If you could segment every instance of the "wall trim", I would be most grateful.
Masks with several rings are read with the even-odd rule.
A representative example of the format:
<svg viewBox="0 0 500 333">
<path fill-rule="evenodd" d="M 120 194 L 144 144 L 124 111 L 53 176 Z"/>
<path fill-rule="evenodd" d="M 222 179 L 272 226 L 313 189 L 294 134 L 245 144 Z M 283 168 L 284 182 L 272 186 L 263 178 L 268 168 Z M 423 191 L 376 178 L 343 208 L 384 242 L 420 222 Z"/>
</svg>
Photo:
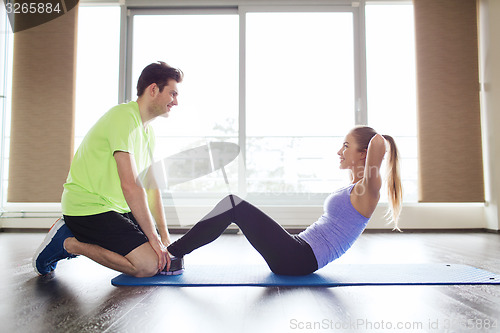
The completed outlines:
<svg viewBox="0 0 500 333">
<path fill-rule="evenodd" d="M 487 229 L 494 230 L 487 224 L 485 211 L 486 207 L 484 203 L 413 203 L 403 205 L 400 223 L 400 227 L 403 231 L 408 230 L 454 230 Z M 0 229 L 45 229 L 50 227 L 61 214 L 60 203 L 52 204 L 8 204 L 0 217 Z M 295 229 L 305 228 L 319 217 L 323 212 L 322 206 L 260 206 L 263 211 L 275 219 L 286 228 Z M 171 206 L 165 208 L 167 220 L 171 229 L 182 229 L 189 228 L 196 221 L 202 218 L 212 206 L 180 206 L 173 210 Z M 367 230 L 392 230 L 392 226 L 388 224 L 384 216 L 388 205 L 381 203 L 377 208 L 368 225 Z"/>
</svg>

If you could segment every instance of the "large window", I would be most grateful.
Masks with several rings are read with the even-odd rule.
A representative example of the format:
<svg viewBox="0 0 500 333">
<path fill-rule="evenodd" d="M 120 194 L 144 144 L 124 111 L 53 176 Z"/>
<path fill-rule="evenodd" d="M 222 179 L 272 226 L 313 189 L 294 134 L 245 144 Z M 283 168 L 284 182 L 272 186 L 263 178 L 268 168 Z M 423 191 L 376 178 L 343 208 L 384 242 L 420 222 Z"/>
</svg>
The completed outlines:
<svg viewBox="0 0 500 333">
<path fill-rule="evenodd" d="M 338 186 L 343 177 L 336 165 L 335 154 L 343 137 L 354 124 L 354 108 L 355 94 L 354 69 L 353 12 L 281 12 L 247 13 L 246 20 L 246 141 L 247 158 L 246 189 L 250 195 L 269 200 L 268 196 L 284 196 L 304 199 L 312 194 L 327 193 Z"/>
<path fill-rule="evenodd" d="M 8 183 L 8 167 L 10 139 L 10 117 L 11 97 L 12 56 L 13 46 L 13 35 L 4 6 L 0 6 L 0 211 L 1 213 L 6 196 Z"/>
<path fill-rule="evenodd" d="M 335 7 L 318 12 L 315 8 L 269 10 L 265 8 L 247 8 L 238 12 L 231 10 L 207 13 L 184 11 L 133 11 L 129 24 L 133 31 L 132 44 L 131 78 L 129 85 L 129 97 L 134 96 L 134 85 L 142 68 L 149 63 L 160 59 L 182 69 L 186 76 L 180 88 L 179 105 L 169 119 L 156 122 L 156 134 L 160 139 L 156 155 L 161 159 L 180 150 L 215 140 L 238 143 L 242 151 L 240 159 L 228 165 L 226 171 L 231 181 L 231 189 L 241 195 L 253 197 L 253 201 L 274 201 L 294 199 L 304 203 L 317 203 L 323 199 L 313 197 L 327 193 L 340 184 L 344 177 L 337 167 L 336 152 L 343 136 L 354 125 L 355 77 L 354 48 L 354 11 Z M 218 172 L 177 186 L 171 190 L 176 194 L 211 196 L 226 191 L 222 175 Z M 149 29 L 165 31 L 165 38 L 163 44 L 147 37 Z"/>
<path fill-rule="evenodd" d="M 416 113 L 412 5 L 381 5 L 366 5 L 366 15 L 361 15 L 358 7 L 325 6 L 319 7 L 248 7 L 229 9 L 130 10 L 126 24 L 128 31 L 124 101 L 136 99 L 135 85 L 143 67 L 152 62 L 162 60 L 185 71 L 185 81 L 180 85 L 179 106 L 173 109 L 168 119 L 159 119 L 153 123 L 157 138 L 156 159 L 162 159 L 184 150 L 215 141 L 239 143 L 241 150 L 240 158 L 229 164 L 225 170 L 229 178 L 231 190 L 260 203 L 278 203 L 320 204 L 325 195 L 346 182 L 347 174 L 339 169 L 337 152 L 347 131 L 355 125 L 366 123 L 384 134 L 393 135 L 399 144 L 403 159 L 403 173 L 406 201 L 417 201 Z M 118 87 L 118 48 L 119 8 L 115 7 L 101 19 L 90 12 L 103 13 L 103 7 L 81 7 L 79 49 L 77 105 L 77 135 L 82 136 L 99 116 L 89 111 L 104 112 L 116 102 Z M 175 186 L 169 191 L 179 197 L 188 198 L 216 197 L 228 191 L 220 171 Z M 110 89 L 90 105 L 86 97 L 101 90 L 95 89 L 82 93 L 83 77 L 90 79 L 97 71 L 101 81 L 108 77 Z M 97 61 L 85 55 L 95 47 L 80 47 L 80 43 L 100 43 L 111 51 L 99 52 L 106 58 Z M 107 24 L 106 34 L 92 32 L 89 28 L 100 23 Z M 366 31 L 361 29 L 360 18 L 365 17 Z M 103 63 L 103 69 L 96 68 L 96 63 Z"/>
</svg>

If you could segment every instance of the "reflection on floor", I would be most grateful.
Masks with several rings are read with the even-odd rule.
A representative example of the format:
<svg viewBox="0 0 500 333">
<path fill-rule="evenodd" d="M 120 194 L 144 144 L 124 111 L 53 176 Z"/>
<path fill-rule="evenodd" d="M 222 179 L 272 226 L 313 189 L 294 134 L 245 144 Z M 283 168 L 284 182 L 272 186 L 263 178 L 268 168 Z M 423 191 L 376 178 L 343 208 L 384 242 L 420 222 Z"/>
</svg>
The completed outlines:
<svg viewBox="0 0 500 333">
<path fill-rule="evenodd" d="M 31 256 L 44 237 L 43 233 L 10 233 L 0 233 L 0 263 L 3 271 L 0 277 L 0 331 L 11 332 L 260 332 L 329 332 L 333 331 L 360 332 L 404 331 L 411 332 L 479 331 L 500 332 L 500 285 L 458 286 L 378 286 L 324 288 L 204 287 L 187 288 L 157 287 L 112 287 L 109 280 L 119 274 L 82 257 L 61 262 L 54 274 L 38 278 L 31 268 Z M 333 264 L 362 263 L 448 263 L 465 264 L 500 273 L 500 235 L 487 233 L 370 233 L 364 235 L 343 257 Z M 229 265 L 266 264 L 241 235 L 223 235 L 219 240 L 186 256 L 186 266 L 214 261 Z"/>
</svg>

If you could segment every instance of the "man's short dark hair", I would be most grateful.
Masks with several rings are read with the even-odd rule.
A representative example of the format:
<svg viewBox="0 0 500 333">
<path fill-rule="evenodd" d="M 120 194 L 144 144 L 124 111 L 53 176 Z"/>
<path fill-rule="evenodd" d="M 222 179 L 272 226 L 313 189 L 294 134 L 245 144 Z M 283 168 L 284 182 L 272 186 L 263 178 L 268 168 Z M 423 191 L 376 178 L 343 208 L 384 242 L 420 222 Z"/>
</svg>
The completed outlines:
<svg viewBox="0 0 500 333">
<path fill-rule="evenodd" d="M 153 83 L 156 83 L 159 88 L 160 92 L 162 92 L 165 86 L 168 85 L 168 81 L 173 78 L 178 83 L 182 82 L 183 77 L 183 73 L 180 69 L 174 68 L 162 61 L 158 61 L 157 63 L 153 63 L 145 67 L 142 72 L 138 80 L 137 87 L 137 96 L 141 96 L 144 92 L 147 87 Z"/>
</svg>

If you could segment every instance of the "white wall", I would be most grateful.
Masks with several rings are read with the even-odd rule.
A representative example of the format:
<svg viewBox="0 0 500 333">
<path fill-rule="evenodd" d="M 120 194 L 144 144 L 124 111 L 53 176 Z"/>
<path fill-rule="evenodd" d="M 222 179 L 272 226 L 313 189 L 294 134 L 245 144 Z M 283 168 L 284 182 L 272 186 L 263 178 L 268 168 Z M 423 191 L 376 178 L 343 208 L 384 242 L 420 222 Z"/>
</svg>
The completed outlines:
<svg viewBox="0 0 500 333">
<path fill-rule="evenodd" d="M 480 61 L 481 104 L 483 131 L 483 150 L 484 156 L 486 201 L 485 214 L 487 229 L 500 230 L 500 130 L 500 64 L 498 60 L 500 59 L 500 1 L 496 0 L 479 0 L 479 21 L 480 53 L 479 57 Z"/>
</svg>

